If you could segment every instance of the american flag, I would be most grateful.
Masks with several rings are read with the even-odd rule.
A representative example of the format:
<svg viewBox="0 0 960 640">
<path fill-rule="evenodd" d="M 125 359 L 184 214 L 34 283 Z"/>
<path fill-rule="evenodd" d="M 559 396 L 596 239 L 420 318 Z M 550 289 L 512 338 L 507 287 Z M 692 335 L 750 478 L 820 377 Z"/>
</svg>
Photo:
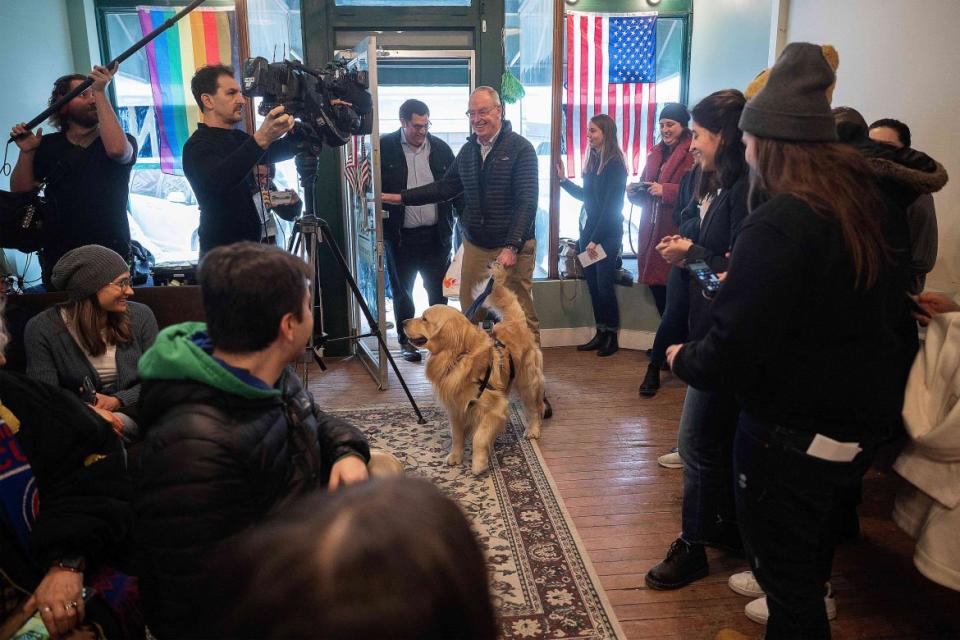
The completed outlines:
<svg viewBox="0 0 960 640">
<path fill-rule="evenodd" d="M 344 168 L 345 179 L 355 194 L 359 194 L 358 170 L 358 159 L 359 137 L 353 135 L 350 147 L 348 147 L 347 158 Z"/>
<path fill-rule="evenodd" d="M 613 15 L 576 12 L 568 12 L 565 19 L 567 52 L 566 59 L 566 166 L 569 177 L 579 176 L 588 153 L 587 129 L 590 117 L 605 112 L 616 121 L 629 173 L 634 176 L 641 171 L 648 151 L 653 145 L 656 123 L 656 14 Z"/>
</svg>

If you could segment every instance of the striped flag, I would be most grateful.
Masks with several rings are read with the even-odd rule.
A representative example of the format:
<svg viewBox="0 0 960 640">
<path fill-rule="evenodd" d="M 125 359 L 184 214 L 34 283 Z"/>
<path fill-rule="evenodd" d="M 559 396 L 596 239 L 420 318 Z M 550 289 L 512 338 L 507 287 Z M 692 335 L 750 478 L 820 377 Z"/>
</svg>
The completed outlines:
<svg viewBox="0 0 960 640">
<path fill-rule="evenodd" d="M 569 177 L 579 176 L 590 151 L 586 135 L 590 117 L 605 112 L 616 121 L 629 174 L 637 176 L 642 170 L 649 149 L 653 146 L 656 127 L 656 13 L 617 15 L 578 12 L 567 12 L 565 19 L 567 53 L 566 57 L 565 110 L 566 166 Z"/>
<path fill-rule="evenodd" d="M 158 127 L 161 170 L 165 173 L 182 175 L 182 149 L 188 138 L 197 127 L 200 113 L 190 89 L 190 82 L 196 70 L 208 64 L 227 64 L 239 68 L 239 53 L 237 47 L 235 11 L 227 9 L 204 9 L 195 10 L 146 46 L 146 51 L 154 106 Z M 174 15 L 179 9 L 167 7 L 137 7 L 142 34 L 146 35 Z"/>
</svg>

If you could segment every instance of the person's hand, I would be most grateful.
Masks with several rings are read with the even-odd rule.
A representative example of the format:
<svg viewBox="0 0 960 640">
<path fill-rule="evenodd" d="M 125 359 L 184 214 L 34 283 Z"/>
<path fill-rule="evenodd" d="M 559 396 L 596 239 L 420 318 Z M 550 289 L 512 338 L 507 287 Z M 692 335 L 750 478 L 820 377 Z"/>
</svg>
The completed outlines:
<svg viewBox="0 0 960 640">
<path fill-rule="evenodd" d="M 671 370 L 673 370 L 673 364 L 676 357 L 678 353 L 679 353 L 683 346 L 682 344 L 677 344 L 673 345 L 670 345 L 666 350 L 667 363 Z"/>
<path fill-rule="evenodd" d="M 642 183 L 635 183 L 627 184 L 626 191 L 629 195 L 633 195 L 642 190 Z"/>
<path fill-rule="evenodd" d="M 349 485 L 367 480 L 369 476 L 367 466 L 363 459 L 357 456 L 351 455 L 340 459 L 332 466 L 328 488 L 330 490 L 334 490 L 342 485 Z"/>
<path fill-rule="evenodd" d="M 598 256 L 597 245 L 595 242 L 591 242 L 587 245 L 586 250 L 591 258 L 596 259 Z"/>
<path fill-rule="evenodd" d="M 92 404 L 86 405 L 91 408 L 95 413 L 109 424 L 116 434 L 122 436 L 123 434 L 123 421 L 114 413 L 112 411 L 100 408 Z"/>
<path fill-rule="evenodd" d="M 293 129 L 295 122 L 292 116 L 284 113 L 284 105 L 279 105 L 270 111 L 267 115 L 264 121 L 254 135 L 258 145 L 265 149 L 274 141 L 278 139 Z"/>
<path fill-rule="evenodd" d="M 561 181 L 566 179 L 567 175 L 565 170 L 565 166 L 563 160 L 558 158 L 556 165 L 556 169 L 558 177 Z"/>
<path fill-rule="evenodd" d="M 11 131 L 10 136 L 14 141 L 22 153 L 32 153 L 40 146 L 42 135 L 42 128 L 38 128 L 35 134 L 25 127 L 25 123 L 21 123 L 14 126 Z"/>
<path fill-rule="evenodd" d="M 96 392 L 95 397 L 94 405 L 98 408 L 110 411 L 115 411 L 121 407 L 122 405 L 121 401 L 116 397 L 102 394 Z"/>
<path fill-rule="evenodd" d="M 678 235 L 674 235 L 670 236 L 666 236 L 657 244 L 655 248 L 665 260 L 664 253 L 665 249 L 670 245 L 673 240 L 678 240 L 682 237 Z"/>
<path fill-rule="evenodd" d="M 924 292 L 915 298 L 918 304 L 927 312 L 926 316 L 915 311 L 912 312 L 913 317 L 923 326 L 927 326 L 932 316 L 939 314 L 960 311 L 960 306 L 952 299 L 948 296 L 940 293 L 928 292 Z"/>
<path fill-rule="evenodd" d="M 94 93 L 104 93 L 106 87 L 112 79 L 120 66 L 116 63 L 112 70 L 102 66 L 94 66 L 90 74 L 94 81 L 90 86 Z"/>
<path fill-rule="evenodd" d="M 663 188 L 661 184 L 657 182 L 654 182 L 648 187 L 647 192 L 651 195 L 657 197 L 662 197 L 663 193 Z"/>
<path fill-rule="evenodd" d="M 689 250 L 693 243 L 691 240 L 684 238 L 677 238 L 670 241 L 660 252 L 663 258 L 668 262 L 674 265 L 678 265 L 684 261 Z"/>
<path fill-rule="evenodd" d="M 401 195 L 393 193 L 383 193 L 381 196 L 382 203 L 392 205 L 401 205 L 402 203 Z"/>
<path fill-rule="evenodd" d="M 84 620 L 85 610 L 82 596 L 83 574 L 52 566 L 24 606 L 23 611 L 30 614 L 38 610 L 44 623 L 52 638 L 58 638 L 66 634 Z"/>
<path fill-rule="evenodd" d="M 727 275 L 726 271 L 717 274 L 717 278 L 720 283 L 724 283 L 726 279 Z"/>
<path fill-rule="evenodd" d="M 506 268 L 514 266 L 517 261 L 517 254 L 511 247 L 504 247 L 498 256 L 497 261 Z"/>
<path fill-rule="evenodd" d="M 261 189 L 261 196 L 264 208 L 267 209 L 272 209 L 272 200 L 270 194 L 270 189 Z"/>
</svg>

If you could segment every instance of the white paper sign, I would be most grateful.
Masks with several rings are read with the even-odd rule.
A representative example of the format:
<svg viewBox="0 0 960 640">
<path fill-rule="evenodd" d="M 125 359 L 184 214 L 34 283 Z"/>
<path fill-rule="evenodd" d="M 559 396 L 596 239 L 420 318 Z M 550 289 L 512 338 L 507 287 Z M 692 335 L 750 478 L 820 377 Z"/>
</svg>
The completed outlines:
<svg viewBox="0 0 960 640">
<path fill-rule="evenodd" d="M 828 461 L 839 462 L 851 462 L 862 450 L 857 442 L 850 443 L 840 442 L 817 433 L 806 452 L 808 455 Z"/>
</svg>

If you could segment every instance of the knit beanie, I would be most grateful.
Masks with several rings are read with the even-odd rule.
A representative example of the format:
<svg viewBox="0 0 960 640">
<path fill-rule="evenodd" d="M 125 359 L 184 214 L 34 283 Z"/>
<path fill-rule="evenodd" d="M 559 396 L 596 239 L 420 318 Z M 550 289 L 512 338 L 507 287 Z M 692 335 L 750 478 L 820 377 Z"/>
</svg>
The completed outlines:
<svg viewBox="0 0 960 640">
<path fill-rule="evenodd" d="M 70 300 L 81 300 L 94 294 L 123 273 L 128 271 L 129 267 L 123 258 L 113 250 L 99 245 L 87 245 L 73 249 L 62 256 L 54 267 L 51 280 L 55 288 L 68 292 Z"/>
<path fill-rule="evenodd" d="M 826 90 L 835 82 L 835 74 L 819 46 L 807 43 L 791 43 L 784 50 L 771 70 L 765 86 L 745 106 L 739 122 L 740 130 L 760 137 L 799 142 L 835 142 L 837 138 L 835 124 Z"/>
<path fill-rule="evenodd" d="M 688 111 L 684 105 L 677 103 L 670 102 L 665 104 L 659 116 L 659 120 L 667 119 L 675 121 L 686 127 L 688 126 L 690 115 Z"/>
</svg>

